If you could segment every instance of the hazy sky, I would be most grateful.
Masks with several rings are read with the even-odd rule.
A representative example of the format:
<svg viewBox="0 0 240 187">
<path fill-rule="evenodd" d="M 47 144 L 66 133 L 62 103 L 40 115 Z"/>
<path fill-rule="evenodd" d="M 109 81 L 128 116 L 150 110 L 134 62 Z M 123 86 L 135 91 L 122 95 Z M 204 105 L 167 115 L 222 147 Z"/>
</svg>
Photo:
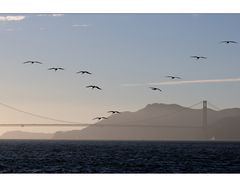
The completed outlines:
<svg viewBox="0 0 240 187">
<path fill-rule="evenodd" d="M 223 40 L 234 40 L 240 42 L 240 14 L 0 14 L 0 83 L 1 87 L 0 102 L 10 105 L 22 110 L 59 119 L 87 123 L 93 123 L 93 118 L 97 116 L 106 116 L 108 110 L 135 111 L 150 103 L 175 103 L 186 106 L 191 105 L 205 99 L 221 108 L 232 107 L 240 107 L 239 95 L 240 91 L 240 44 L 219 44 Z M 52 121 L 43 120 L 25 115 L 0 106 L 0 123 L 52 123 Z M 182 82 L 172 84 L 164 83 L 171 80 L 164 77 L 167 75 L 173 75 L 182 77 Z M 104 89 L 101 91 L 84 88 L 90 84 L 96 84 Z M 46 70 L 54 66 L 65 67 L 65 71 L 54 72 Z M 194 60 L 189 57 L 193 55 L 207 56 L 206 60 Z M 43 62 L 45 64 L 23 64 L 23 61 L 34 60 Z M 152 91 L 148 88 L 153 85 L 163 89 L 162 93 Z M 75 74 L 80 70 L 88 70 L 94 74 L 86 75 Z"/>
</svg>

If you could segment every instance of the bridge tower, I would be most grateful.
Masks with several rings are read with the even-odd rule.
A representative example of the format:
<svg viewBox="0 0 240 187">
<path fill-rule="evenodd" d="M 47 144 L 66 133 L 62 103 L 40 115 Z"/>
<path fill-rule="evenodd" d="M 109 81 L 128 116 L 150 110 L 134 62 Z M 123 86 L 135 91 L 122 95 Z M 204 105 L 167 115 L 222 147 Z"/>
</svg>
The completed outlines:
<svg viewBox="0 0 240 187">
<path fill-rule="evenodd" d="M 202 127 L 205 132 L 206 132 L 207 128 L 207 102 L 205 99 L 203 102 L 202 117 Z"/>
</svg>

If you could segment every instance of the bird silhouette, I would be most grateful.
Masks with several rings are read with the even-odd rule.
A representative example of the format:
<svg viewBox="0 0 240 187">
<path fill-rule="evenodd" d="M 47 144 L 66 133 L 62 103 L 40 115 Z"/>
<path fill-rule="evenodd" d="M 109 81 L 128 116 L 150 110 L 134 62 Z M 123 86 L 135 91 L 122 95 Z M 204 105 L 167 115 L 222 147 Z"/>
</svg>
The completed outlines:
<svg viewBox="0 0 240 187">
<path fill-rule="evenodd" d="M 106 117 L 97 117 L 92 120 L 97 120 L 95 119 L 100 120 L 105 120 L 109 118 Z"/>
<path fill-rule="evenodd" d="M 161 93 L 162 90 L 156 87 L 148 87 L 151 89 L 155 91 L 160 91 Z"/>
<path fill-rule="evenodd" d="M 82 74 L 93 74 L 87 71 L 79 71 L 75 73 L 77 73 L 77 74 L 81 73 Z"/>
<path fill-rule="evenodd" d="M 35 64 L 44 64 L 42 62 L 36 61 L 25 61 L 27 62 L 23 62 L 23 64 L 28 64 L 26 63 Z"/>
<path fill-rule="evenodd" d="M 226 41 L 222 41 L 219 43 L 231 44 L 229 43 L 235 44 L 239 42 L 233 41 L 228 40 Z"/>
<path fill-rule="evenodd" d="M 176 79 L 181 79 L 181 77 L 171 76 L 166 76 L 167 78 Z"/>
<path fill-rule="evenodd" d="M 118 111 L 109 111 L 106 113 L 119 114 L 121 113 Z"/>
<path fill-rule="evenodd" d="M 58 70 L 64 70 L 64 68 L 59 67 L 61 68 L 55 67 L 51 67 L 53 68 L 48 68 L 48 70 L 54 70 L 56 72 Z"/>
<path fill-rule="evenodd" d="M 99 87 L 94 85 L 88 85 L 90 86 L 86 86 L 86 88 L 90 88 L 94 89 L 103 90 Z"/>
<path fill-rule="evenodd" d="M 191 58 L 195 58 L 196 60 L 203 59 L 207 59 L 207 57 L 201 56 L 191 56 Z"/>
</svg>

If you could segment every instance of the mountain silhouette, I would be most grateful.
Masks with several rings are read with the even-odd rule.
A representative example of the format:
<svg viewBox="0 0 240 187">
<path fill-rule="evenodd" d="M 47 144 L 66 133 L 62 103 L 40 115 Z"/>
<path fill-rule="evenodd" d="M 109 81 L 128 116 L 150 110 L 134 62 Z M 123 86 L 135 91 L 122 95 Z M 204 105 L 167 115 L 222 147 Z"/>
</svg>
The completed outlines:
<svg viewBox="0 0 240 187">
<path fill-rule="evenodd" d="M 202 109 L 193 109 L 174 104 L 161 104 L 155 103 L 153 104 L 149 104 L 143 108 L 135 112 L 123 112 L 119 115 L 111 115 L 108 119 L 97 123 L 82 130 L 76 130 L 64 132 L 57 132 L 54 134 L 53 139 L 66 139 L 89 140 L 209 140 L 213 137 L 218 140 L 240 140 L 240 132 L 238 126 L 240 127 L 240 108 L 227 109 L 219 111 L 208 109 L 208 125 L 205 130 L 202 126 Z"/>
</svg>

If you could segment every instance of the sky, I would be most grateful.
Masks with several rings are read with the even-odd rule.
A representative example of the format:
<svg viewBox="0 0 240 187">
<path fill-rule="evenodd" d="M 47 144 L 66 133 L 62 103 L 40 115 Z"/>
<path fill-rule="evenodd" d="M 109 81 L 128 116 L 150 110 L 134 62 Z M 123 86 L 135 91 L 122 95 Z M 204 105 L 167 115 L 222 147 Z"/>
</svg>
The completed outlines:
<svg viewBox="0 0 240 187">
<path fill-rule="evenodd" d="M 240 107 L 239 95 L 240 91 L 240 70 L 239 55 L 240 44 L 228 44 L 218 43 L 224 40 L 232 40 L 240 42 L 239 34 L 240 30 L 240 14 L 72 14 L 0 14 L 0 83 L 1 87 L 0 102 L 14 107 L 18 109 L 36 114 L 63 120 L 84 123 L 95 123 L 92 119 L 98 116 L 107 116 L 109 110 L 130 111 L 135 111 L 151 103 L 175 103 L 185 106 L 189 106 L 202 100 L 207 100 L 220 108 L 231 108 Z M 0 123 L 55 123 L 54 121 L 37 118 L 15 111 L 0 105 L 1 118 Z M 99 85 L 103 90 L 96 90 L 86 89 L 87 85 Z M 65 71 L 48 71 L 49 67 L 64 67 Z M 92 75 L 85 75 L 75 74 L 81 70 L 91 71 Z M 168 80 L 167 75 L 180 76 L 182 80 Z M 208 57 L 197 61 L 189 57 L 195 55 Z M 22 64 L 29 60 L 35 60 L 44 64 Z M 160 88 L 163 92 L 156 92 L 149 89 L 150 85 Z"/>
</svg>

